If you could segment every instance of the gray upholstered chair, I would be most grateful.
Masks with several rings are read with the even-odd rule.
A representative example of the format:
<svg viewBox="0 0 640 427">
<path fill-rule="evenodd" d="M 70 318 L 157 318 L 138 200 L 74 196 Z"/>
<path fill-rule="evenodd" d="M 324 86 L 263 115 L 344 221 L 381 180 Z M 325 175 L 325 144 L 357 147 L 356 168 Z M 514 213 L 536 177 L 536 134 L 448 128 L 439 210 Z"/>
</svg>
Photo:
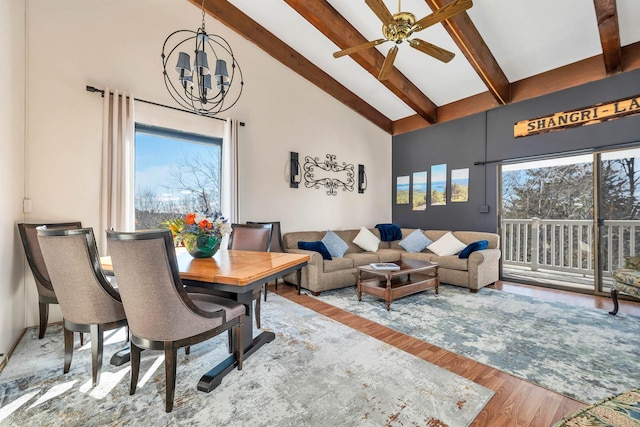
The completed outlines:
<svg viewBox="0 0 640 427">
<path fill-rule="evenodd" d="M 73 354 L 73 332 L 89 332 L 91 336 L 92 362 L 92 377 L 94 386 L 99 383 L 102 361 L 104 331 L 125 327 L 127 322 L 120 296 L 105 276 L 100 266 L 100 260 L 92 228 L 85 228 L 66 230 L 37 227 L 37 235 L 43 258 L 50 276 L 63 316 L 65 350 L 64 373 L 69 371 Z"/>
<path fill-rule="evenodd" d="M 267 222 L 247 221 L 247 224 L 272 224 L 272 235 L 270 248 L 269 250 L 270 252 L 283 253 L 285 252 L 282 240 L 281 226 L 279 221 Z M 267 282 L 264 285 L 264 301 L 267 301 Z M 277 291 L 278 284 L 278 280 L 276 277 L 275 282 L 275 288 Z"/>
<path fill-rule="evenodd" d="M 131 374 L 130 395 L 135 393 L 139 374 L 141 349 L 164 350 L 166 383 L 165 411 L 172 412 L 175 390 L 177 349 L 200 343 L 225 331 L 235 338 L 234 349 L 238 370 L 242 369 L 244 351 L 241 328 L 245 317 L 245 306 L 230 299 L 206 294 L 187 293 L 180 278 L 173 240 L 169 230 L 130 233 L 107 231 L 108 245 L 115 276 L 118 282 L 131 334 Z"/>
<path fill-rule="evenodd" d="M 240 250 L 269 252 L 271 247 L 273 227 L 271 223 L 257 224 L 232 224 L 232 232 L 229 239 L 228 249 L 233 250 Z M 260 330 L 261 326 L 260 314 L 261 304 L 261 296 L 262 288 L 258 287 L 253 290 L 254 310 L 254 316 L 256 320 L 256 325 Z M 266 293 L 266 282 L 264 286 Z"/>
<path fill-rule="evenodd" d="M 18 227 L 28 264 L 32 272 L 37 289 L 39 306 L 39 339 L 43 338 L 48 324 L 49 304 L 59 304 L 50 280 L 38 241 L 36 228 L 43 225 L 50 229 L 77 229 L 82 228 L 81 222 L 69 222 L 67 223 L 32 224 L 24 223 L 19 223 Z M 81 345 L 83 342 L 83 335 L 80 333 Z"/>
</svg>

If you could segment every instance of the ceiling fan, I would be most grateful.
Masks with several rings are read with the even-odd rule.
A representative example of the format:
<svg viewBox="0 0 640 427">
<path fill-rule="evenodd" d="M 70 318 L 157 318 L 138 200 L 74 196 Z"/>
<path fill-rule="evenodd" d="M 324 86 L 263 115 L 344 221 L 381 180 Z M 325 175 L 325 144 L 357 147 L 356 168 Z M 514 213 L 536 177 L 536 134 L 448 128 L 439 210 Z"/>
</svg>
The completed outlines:
<svg viewBox="0 0 640 427">
<path fill-rule="evenodd" d="M 472 0 L 455 0 L 418 21 L 412 13 L 401 11 L 401 0 L 398 0 L 398 13 L 392 15 L 384 4 L 382 0 L 365 0 L 365 2 L 383 23 L 382 32 L 384 38 L 379 39 L 341 50 L 333 54 L 334 58 L 350 55 L 361 50 L 373 47 L 391 40 L 396 44 L 389 50 L 378 76 L 378 80 L 386 80 L 391 70 L 398 51 L 398 45 L 405 41 L 412 47 L 445 63 L 450 61 L 456 54 L 417 38 L 409 39 L 413 34 L 451 17 L 472 7 Z"/>
</svg>

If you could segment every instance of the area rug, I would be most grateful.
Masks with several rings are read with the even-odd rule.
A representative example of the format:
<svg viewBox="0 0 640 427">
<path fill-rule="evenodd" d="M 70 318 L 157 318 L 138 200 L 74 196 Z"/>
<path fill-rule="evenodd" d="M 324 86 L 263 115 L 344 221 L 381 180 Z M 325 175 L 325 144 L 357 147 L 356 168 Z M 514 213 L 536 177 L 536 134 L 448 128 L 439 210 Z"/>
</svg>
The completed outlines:
<svg viewBox="0 0 640 427">
<path fill-rule="evenodd" d="M 269 299 L 262 307 L 262 325 L 276 333 L 276 339 L 246 359 L 243 370 L 231 372 L 212 393 L 197 392 L 196 385 L 201 375 L 228 355 L 225 334 L 191 348 L 190 356 L 179 351 L 174 411 L 168 414 L 164 410 L 165 378 L 161 352 L 146 351 L 142 353 L 140 380 L 136 394 L 129 396 L 129 366 L 115 367 L 108 364 L 109 356 L 123 346 L 124 331 L 111 335 L 104 346 L 105 357 L 100 384 L 91 388 L 90 344 L 80 347 L 77 341 L 70 373 L 63 375 L 63 335 L 60 327 L 50 326 L 44 339 L 37 340 L 37 329 L 29 329 L 0 376 L 0 425 L 7 426 L 183 425 L 188 426 L 409 426 L 468 426 L 493 395 L 492 391 L 274 294 L 270 294 Z"/>
<path fill-rule="evenodd" d="M 463 356 L 495 368 L 585 403 L 592 403 L 640 386 L 640 318 L 622 313 L 612 317 L 604 310 L 587 308 L 484 288 L 474 295 L 465 288 L 441 285 L 439 297 L 431 290 L 392 301 L 390 312 L 386 310 L 385 303 L 376 297 L 362 294 L 362 302 L 358 302 L 355 287 L 322 292 L 318 299 L 325 302 Z"/>
<path fill-rule="evenodd" d="M 626 391 L 617 396 L 613 396 L 579 411 L 557 422 L 553 427 L 627 427 L 640 425 L 640 389 Z"/>
</svg>

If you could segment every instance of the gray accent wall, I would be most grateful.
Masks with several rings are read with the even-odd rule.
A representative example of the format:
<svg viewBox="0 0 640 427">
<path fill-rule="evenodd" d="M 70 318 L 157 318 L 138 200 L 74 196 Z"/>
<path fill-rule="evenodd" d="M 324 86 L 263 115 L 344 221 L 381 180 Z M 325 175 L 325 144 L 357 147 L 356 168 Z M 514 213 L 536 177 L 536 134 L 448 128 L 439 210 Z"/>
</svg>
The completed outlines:
<svg viewBox="0 0 640 427">
<path fill-rule="evenodd" d="M 403 227 L 430 229 L 469 230 L 498 232 L 498 165 L 503 161 L 540 156 L 545 157 L 561 153 L 587 152 L 606 147 L 612 148 L 624 144 L 640 143 L 640 116 L 625 117 L 607 122 L 515 139 L 513 135 L 513 126 L 518 121 L 540 117 L 560 112 L 583 108 L 624 98 L 640 95 L 640 70 L 617 75 L 595 82 L 506 106 L 394 137 L 392 152 L 392 221 Z M 447 163 L 447 206 L 432 206 L 428 203 L 426 211 L 411 211 L 411 205 L 396 205 L 396 177 L 427 170 L 428 174 L 428 193 L 431 181 L 431 165 Z M 450 203 L 450 175 L 451 169 L 469 168 L 469 201 L 465 203 Z M 489 213 L 479 212 L 482 205 L 489 205 Z M 485 166 L 473 164 L 484 161 L 489 161 Z"/>
</svg>

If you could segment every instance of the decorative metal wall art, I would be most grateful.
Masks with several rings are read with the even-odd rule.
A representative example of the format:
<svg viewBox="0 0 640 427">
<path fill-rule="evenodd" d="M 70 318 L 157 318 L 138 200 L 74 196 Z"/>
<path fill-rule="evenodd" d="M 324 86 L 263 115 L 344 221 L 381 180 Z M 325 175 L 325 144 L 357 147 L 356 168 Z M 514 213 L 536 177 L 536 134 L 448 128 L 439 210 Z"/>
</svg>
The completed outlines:
<svg viewBox="0 0 640 427">
<path fill-rule="evenodd" d="M 354 179 L 355 173 L 353 164 L 347 164 L 346 162 L 338 163 L 336 160 L 336 155 L 330 154 L 326 154 L 326 160 L 322 161 L 317 157 L 306 156 L 304 166 L 304 178 L 306 187 L 319 189 L 321 186 L 327 188 L 327 195 L 337 195 L 337 190 L 341 188 L 344 191 L 353 191 L 355 183 Z M 322 176 L 327 174 L 340 174 L 338 177 Z"/>
</svg>

